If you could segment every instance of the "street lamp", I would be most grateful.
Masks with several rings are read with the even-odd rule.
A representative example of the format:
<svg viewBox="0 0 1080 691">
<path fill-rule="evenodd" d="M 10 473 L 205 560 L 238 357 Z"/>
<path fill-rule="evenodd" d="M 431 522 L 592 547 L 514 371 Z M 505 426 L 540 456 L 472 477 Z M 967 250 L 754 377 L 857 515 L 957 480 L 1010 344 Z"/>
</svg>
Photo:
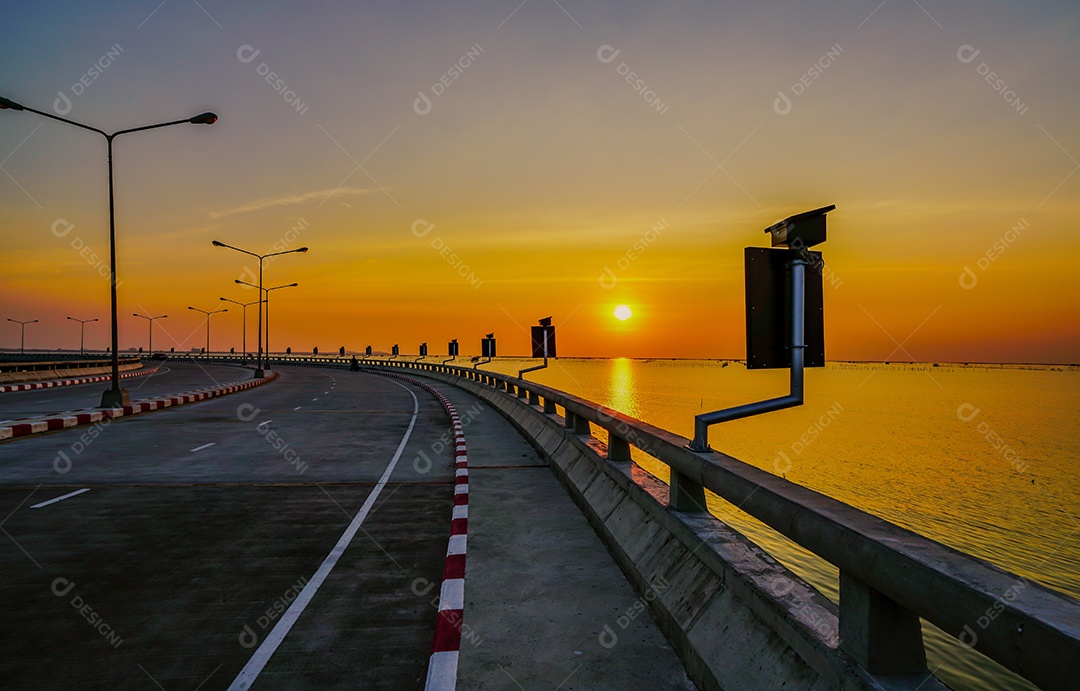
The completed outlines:
<svg viewBox="0 0 1080 691">
<path fill-rule="evenodd" d="M 261 301 L 256 301 L 245 303 L 223 297 L 219 300 L 239 305 L 243 308 L 242 345 L 244 356 L 243 355 L 244 364 L 246 364 L 247 353 L 246 346 L 246 307 L 250 305 L 259 303 Z"/>
<path fill-rule="evenodd" d="M 263 301 L 265 304 L 266 319 L 265 320 L 265 339 L 267 364 L 269 364 L 270 355 L 269 338 L 269 303 L 268 299 L 270 291 L 291 287 L 297 287 L 299 283 L 295 283 L 281 285 L 270 288 L 262 289 Z M 237 284 L 246 285 L 250 287 L 259 287 L 237 279 L 235 281 Z"/>
<path fill-rule="evenodd" d="M 100 321 L 96 318 L 83 320 L 68 316 L 66 319 L 80 322 L 81 326 L 80 331 L 80 354 L 85 355 L 84 341 L 85 323 L 94 322 Z"/>
<path fill-rule="evenodd" d="M 167 318 L 168 315 L 163 315 L 154 317 L 133 313 L 133 316 L 146 319 L 149 321 L 149 327 L 150 331 L 149 333 L 148 354 L 153 355 L 152 344 L 152 329 L 153 321 L 159 319 Z"/>
<path fill-rule="evenodd" d="M 245 250 L 214 240 L 211 245 L 218 247 L 223 247 L 237 251 L 255 257 L 259 260 L 259 282 L 258 286 L 252 286 L 260 288 L 260 298 L 262 298 L 264 292 L 262 287 L 264 262 L 265 259 L 274 256 L 291 253 L 306 253 L 309 247 L 303 247 L 295 249 L 261 255 Z M 263 367 L 263 358 L 262 337 L 263 333 L 262 318 L 263 311 L 260 303 L 259 315 L 258 348 L 257 368 L 254 374 L 254 378 L 260 378 L 264 376 Z M 245 285 L 253 285 L 236 279 L 236 282 Z"/>
<path fill-rule="evenodd" d="M 218 118 L 213 112 L 205 112 L 190 118 L 177 120 L 122 130 L 110 134 L 97 128 L 80 123 L 46 112 L 27 107 L 4 97 L 0 97 L 0 109 L 7 109 L 30 112 L 100 134 L 106 138 L 108 154 L 110 243 L 111 330 L 112 370 L 110 388 L 103 393 L 101 407 L 118 407 L 131 405 L 126 389 L 120 389 L 119 374 L 116 261 L 113 179 L 113 139 L 120 135 L 181 124 L 214 124 Z"/>
<path fill-rule="evenodd" d="M 39 321 L 35 320 L 24 321 L 8 318 L 7 321 L 18 323 L 21 325 L 21 335 L 20 354 L 24 354 L 25 334 L 25 325 L 32 323 L 36 323 Z"/>
<path fill-rule="evenodd" d="M 206 316 L 206 349 L 205 353 L 207 358 L 209 358 L 210 354 L 209 328 L 210 328 L 209 316 L 213 314 L 227 312 L 227 308 L 211 311 L 203 310 L 189 306 L 188 309 L 202 313 Z"/>
</svg>

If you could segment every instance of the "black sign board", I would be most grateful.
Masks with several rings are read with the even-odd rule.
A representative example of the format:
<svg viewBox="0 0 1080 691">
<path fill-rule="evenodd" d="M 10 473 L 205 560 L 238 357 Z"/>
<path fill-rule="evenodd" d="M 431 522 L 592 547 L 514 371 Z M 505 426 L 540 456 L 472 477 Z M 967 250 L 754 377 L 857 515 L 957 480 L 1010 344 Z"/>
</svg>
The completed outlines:
<svg viewBox="0 0 1080 691">
<path fill-rule="evenodd" d="M 823 325 L 823 294 L 821 270 L 823 266 L 822 253 L 805 250 L 755 248 L 747 247 L 745 251 L 745 267 L 747 362 L 747 369 L 782 368 L 790 367 L 791 321 L 791 278 L 790 263 L 793 259 L 802 258 L 808 262 L 805 268 L 804 366 L 809 367 L 823 367 L 825 363 Z"/>
<path fill-rule="evenodd" d="M 532 354 L 532 358 L 556 357 L 555 328 L 553 325 L 531 326 Z M 546 353 L 545 350 L 545 340 L 546 342 Z"/>
<path fill-rule="evenodd" d="M 496 339 L 492 336 L 482 338 L 481 348 L 482 352 L 482 357 L 487 358 L 492 358 L 496 357 Z"/>
</svg>

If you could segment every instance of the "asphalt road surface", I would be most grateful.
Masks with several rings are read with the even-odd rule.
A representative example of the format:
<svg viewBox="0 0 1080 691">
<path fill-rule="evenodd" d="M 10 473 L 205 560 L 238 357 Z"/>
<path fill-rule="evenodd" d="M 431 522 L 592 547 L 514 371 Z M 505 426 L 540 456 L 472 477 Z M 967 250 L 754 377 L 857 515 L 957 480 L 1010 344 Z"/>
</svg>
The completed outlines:
<svg viewBox="0 0 1080 691">
<path fill-rule="evenodd" d="M 411 385 L 370 374 L 286 367 L 276 382 L 225 397 L 105 423 L 17 439 L 0 445 L 0 673 L 4 688 L 221 689 L 254 681 L 252 688 L 422 688 L 436 617 L 431 593 L 418 594 L 417 583 L 440 582 L 450 525 L 454 470 L 448 417 L 433 396 Z M 126 383 L 134 399 L 242 379 L 243 370 L 167 363 L 168 371 Z M 98 384 L 2 396 L 2 418 L 94 406 L 103 386 Z"/>
</svg>

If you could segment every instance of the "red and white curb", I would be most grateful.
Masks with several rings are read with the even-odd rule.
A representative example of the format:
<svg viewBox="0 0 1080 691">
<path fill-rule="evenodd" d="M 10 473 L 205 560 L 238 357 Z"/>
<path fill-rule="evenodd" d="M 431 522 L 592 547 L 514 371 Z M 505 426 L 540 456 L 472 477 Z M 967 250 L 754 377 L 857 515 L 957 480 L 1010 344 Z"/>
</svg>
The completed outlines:
<svg viewBox="0 0 1080 691">
<path fill-rule="evenodd" d="M 271 381 L 278 376 L 275 371 L 261 379 L 202 389 L 170 396 L 136 401 L 130 406 L 108 409 L 76 411 L 46 418 L 36 419 L 0 426 L 0 440 L 4 440 L 95 423 L 106 419 L 110 420 L 214 398 L 249 389 Z"/>
<path fill-rule="evenodd" d="M 463 427 L 455 408 L 448 398 L 432 386 L 409 377 L 387 372 L 378 372 L 383 375 L 406 381 L 431 393 L 442 403 L 452 423 L 455 439 L 455 485 L 451 527 L 442 582 L 440 591 L 438 616 L 424 691 L 454 691 L 456 687 L 463 615 L 469 493 L 468 476 L 468 460 Z"/>
<path fill-rule="evenodd" d="M 0 393 L 42 389 L 112 380 L 110 374 L 92 376 L 14 384 L 0 386 Z M 155 372 L 160 368 L 156 367 L 152 369 L 143 369 L 121 373 L 118 378 L 124 379 L 151 374 Z"/>
</svg>

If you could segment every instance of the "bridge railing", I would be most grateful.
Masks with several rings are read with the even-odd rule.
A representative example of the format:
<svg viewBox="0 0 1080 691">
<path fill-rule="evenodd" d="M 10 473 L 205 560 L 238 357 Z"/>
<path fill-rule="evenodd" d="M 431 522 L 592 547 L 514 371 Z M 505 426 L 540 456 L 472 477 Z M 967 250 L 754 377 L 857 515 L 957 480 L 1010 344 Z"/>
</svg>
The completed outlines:
<svg viewBox="0 0 1080 691">
<path fill-rule="evenodd" d="M 0 374 L 19 372 L 49 371 L 59 369 L 67 370 L 109 367 L 112 363 L 112 359 L 90 360 L 72 360 L 54 359 L 52 360 L 8 361 L 0 362 Z M 137 364 L 142 360 L 138 357 L 121 357 L 119 361 L 120 365 Z"/>
<path fill-rule="evenodd" d="M 1080 605 L 1078 601 L 872 515 L 719 452 L 695 452 L 687 449 L 688 439 L 568 393 L 508 375 L 457 366 L 415 361 L 363 358 L 361 366 L 427 373 L 449 381 L 466 380 L 497 389 L 548 416 L 562 412 L 562 423 L 569 432 L 587 436 L 595 425 L 608 433 L 608 460 L 629 461 L 631 446 L 671 468 L 671 509 L 704 511 L 704 487 L 834 565 L 840 572 L 839 620 L 841 648 L 872 674 L 901 674 L 925 671 L 926 663 L 919 619 L 923 618 L 989 658 L 1045 688 L 1073 688 L 1080 675 Z M 319 364 L 320 358 L 304 358 L 295 364 Z M 349 359 L 325 358 L 341 367 Z"/>
</svg>

